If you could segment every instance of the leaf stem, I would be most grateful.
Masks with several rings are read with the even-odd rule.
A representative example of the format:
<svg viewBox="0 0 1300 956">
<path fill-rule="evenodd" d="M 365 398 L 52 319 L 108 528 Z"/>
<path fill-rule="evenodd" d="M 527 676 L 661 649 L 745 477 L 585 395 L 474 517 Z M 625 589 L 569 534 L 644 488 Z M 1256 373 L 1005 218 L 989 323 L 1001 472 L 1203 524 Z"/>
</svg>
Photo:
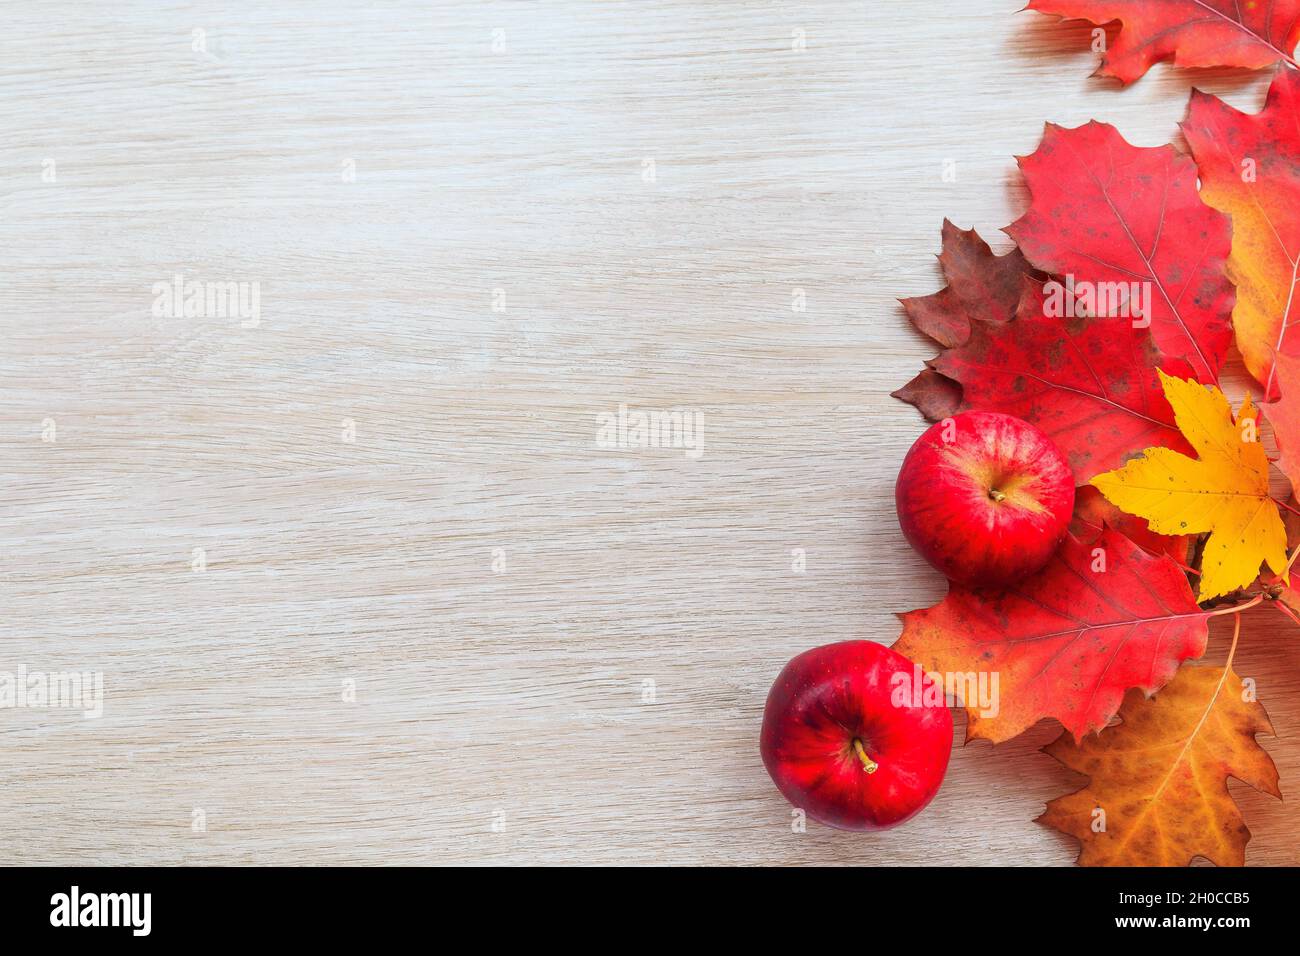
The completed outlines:
<svg viewBox="0 0 1300 956">
<path fill-rule="evenodd" d="M 1231 667 L 1237 647 L 1241 623 L 1241 618 L 1239 612 L 1234 619 L 1234 630 L 1232 642 L 1224 669 L 1225 675 Z"/>
<path fill-rule="evenodd" d="M 1296 545 L 1298 546 L 1293 550 L 1291 555 L 1284 570 L 1284 574 L 1290 570 L 1295 563 L 1298 557 L 1300 557 L 1300 545 Z"/>
<path fill-rule="evenodd" d="M 1261 593 L 1255 595 L 1251 600 L 1243 604 L 1220 608 L 1212 611 L 1207 612 L 1207 616 L 1217 616 L 1232 613 L 1238 613 L 1259 604 L 1265 599 L 1265 595 Z"/>
<path fill-rule="evenodd" d="M 1297 615 L 1296 611 L 1279 598 L 1274 600 L 1275 606 L 1295 623 L 1300 626 L 1300 616 Z"/>
<path fill-rule="evenodd" d="M 1298 516 L 1300 516 L 1300 510 L 1298 510 L 1287 503 L 1274 497 L 1272 499 L 1276 504 L 1285 509 Z"/>
</svg>

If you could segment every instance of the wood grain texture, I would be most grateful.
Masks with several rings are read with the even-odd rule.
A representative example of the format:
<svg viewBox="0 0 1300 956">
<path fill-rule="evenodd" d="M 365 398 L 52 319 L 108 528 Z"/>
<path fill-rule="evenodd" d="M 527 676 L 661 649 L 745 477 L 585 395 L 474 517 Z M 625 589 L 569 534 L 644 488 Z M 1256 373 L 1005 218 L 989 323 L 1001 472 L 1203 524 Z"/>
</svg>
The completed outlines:
<svg viewBox="0 0 1300 956">
<path fill-rule="evenodd" d="M 1035 750 L 1058 732 L 1050 723 L 1007 745 L 957 747 L 944 790 L 924 816 L 889 834 L 797 833 L 756 752 L 766 688 L 789 656 L 820 642 L 898 636 L 896 613 L 937 600 L 942 584 L 906 547 L 893 517 L 892 480 L 922 421 L 889 395 L 933 352 L 905 323 L 895 298 L 934 291 L 942 217 L 991 238 L 1026 206 L 1013 155 L 1032 152 L 1045 122 L 1111 121 L 1138 145 L 1168 142 L 1193 84 L 1254 110 L 1267 76 L 1157 69 L 1127 91 L 1093 78 L 1088 29 L 1017 11 L 1020 0 L 969 3 L 717 2 L 139 3 L 10 3 L 0 41 L 4 279 L 0 286 L 0 534 L 3 661 L 39 669 L 100 669 L 106 677 L 104 718 L 51 710 L 0 710 L 0 828 L 17 863 L 578 863 L 1069 864 L 1076 847 L 1030 820 L 1080 779 Z M 1300 776 L 1299 643 L 1278 614 L 1248 618 L 1236 669 L 1256 681 L 1280 736 L 1266 740 L 1287 790 Z M 620 406 L 702 414 L 703 455 L 597 446 L 597 416 Z M 174 276 L 260 283 L 260 326 L 220 317 L 155 317 L 152 286 Z M 1297 807 L 1234 786 L 1251 829 L 1250 864 L 1299 864 Z M 1223 659 L 1226 633 L 1216 627 L 1209 653 Z M 792 549 L 806 549 L 806 572 L 792 572 Z"/>
</svg>

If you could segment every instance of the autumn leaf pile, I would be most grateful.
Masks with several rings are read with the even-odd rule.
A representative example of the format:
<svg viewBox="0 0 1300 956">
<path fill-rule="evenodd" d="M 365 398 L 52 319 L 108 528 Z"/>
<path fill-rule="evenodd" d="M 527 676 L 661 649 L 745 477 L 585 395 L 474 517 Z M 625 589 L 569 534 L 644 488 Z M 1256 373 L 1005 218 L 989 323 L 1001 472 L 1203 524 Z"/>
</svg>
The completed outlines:
<svg viewBox="0 0 1300 956">
<path fill-rule="evenodd" d="M 1162 58 L 1181 66 L 1273 67 L 1276 71 L 1261 112 L 1246 114 L 1193 90 L 1182 134 L 1187 148 L 1131 146 L 1113 126 L 1096 122 L 1071 130 L 1049 124 L 1036 152 L 1018 160 L 1031 198 L 1025 214 L 1005 228 L 1016 248 L 998 257 L 978 235 L 944 222 L 939 262 L 948 285 L 933 295 L 902 300 L 907 319 L 941 350 L 897 395 L 934 422 L 969 408 L 1015 415 L 1036 425 L 1061 448 L 1080 486 L 1071 531 L 1045 569 L 1001 592 L 953 585 L 939 605 L 906 613 L 897 649 L 931 672 L 998 675 L 1001 703 L 993 714 L 968 701 L 968 737 L 1003 742 L 1052 717 L 1065 731 L 1045 751 L 1089 780 L 1082 790 L 1051 800 L 1039 821 L 1079 839 L 1084 865 L 1186 865 L 1199 856 L 1221 865 L 1242 865 L 1250 833 L 1226 785 L 1230 777 L 1279 797 L 1277 769 L 1255 735 L 1273 733 L 1263 706 L 1233 669 L 1242 613 L 1272 614 L 1300 625 L 1300 594 L 1290 572 L 1300 547 L 1288 549 L 1282 476 L 1300 490 L 1300 334 L 1296 283 L 1300 260 L 1300 72 L 1292 55 L 1300 36 L 1300 0 L 1241 5 L 1230 0 L 1031 0 L 1029 8 L 1107 26 L 1110 42 L 1098 73 L 1131 83 Z M 1224 614 L 1236 620 L 1226 663 L 1203 663 L 1211 618 Z M 1220 375 L 1237 354 L 1256 385 L 1233 406 L 1220 387 Z"/>
</svg>

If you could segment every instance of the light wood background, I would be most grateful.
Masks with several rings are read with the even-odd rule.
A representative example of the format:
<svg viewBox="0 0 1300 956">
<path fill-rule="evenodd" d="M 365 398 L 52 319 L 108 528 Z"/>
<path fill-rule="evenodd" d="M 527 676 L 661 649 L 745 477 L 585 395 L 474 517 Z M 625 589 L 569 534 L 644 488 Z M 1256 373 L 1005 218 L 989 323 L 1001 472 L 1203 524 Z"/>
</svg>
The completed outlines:
<svg viewBox="0 0 1300 956">
<path fill-rule="evenodd" d="M 789 656 L 821 642 L 898 636 L 896 613 L 938 600 L 942 582 L 907 549 L 893 517 L 892 480 L 922 420 L 890 396 L 934 350 L 907 327 L 894 299 L 936 290 L 939 228 L 944 215 L 994 241 L 1027 201 L 1012 156 L 1033 151 L 1045 122 L 1111 121 L 1138 145 L 1169 142 L 1193 84 L 1257 109 L 1266 76 L 1158 69 L 1127 91 L 1093 78 L 1088 28 L 1016 11 L 1022 0 L 951 3 L 719 2 L 5 3 L 0 61 L 3 282 L 0 286 L 0 669 L 101 669 L 107 682 L 104 718 L 29 709 L 0 710 L 0 832 L 15 863 L 592 863 L 1069 864 L 1073 842 L 1030 821 L 1080 780 L 1035 750 L 1058 733 L 1048 724 L 1005 746 L 957 746 L 944 790 L 924 816 L 889 834 L 797 833 L 757 754 L 761 710 L 769 684 Z M 1256 679 L 1280 736 L 1265 740 L 1291 793 L 1300 779 L 1299 633 L 1263 611 L 1247 620 L 1237 670 Z M 596 447 L 597 416 L 618 407 L 701 412 L 705 454 Z M 261 320 L 154 317 L 152 285 L 175 276 L 261 283 Z M 1299 863 L 1297 807 L 1233 785 L 1252 830 L 1251 864 Z M 1227 635 L 1216 626 L 1210 658 L 1222 660 Z M 806 572 L 792 572 L 792 549 L 806 549 Z"/>
</svg>

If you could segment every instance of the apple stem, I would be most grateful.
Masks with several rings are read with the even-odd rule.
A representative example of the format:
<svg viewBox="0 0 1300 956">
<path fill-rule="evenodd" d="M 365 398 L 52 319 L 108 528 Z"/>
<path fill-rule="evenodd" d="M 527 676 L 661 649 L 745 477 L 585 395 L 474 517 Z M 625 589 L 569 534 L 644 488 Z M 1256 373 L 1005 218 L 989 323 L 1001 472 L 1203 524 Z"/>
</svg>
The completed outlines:
<svg viewBox="0 0 1300 956">
<path fill-rule="evenodd" d="M 1006 498 L 1006 494 L 996 489 L 991 489 L 989 492 L 989 497 L 996 502 L 1001 502 Z"/>
<path fill-rule="evenodd" d="M 860 739 L 855 737 L 852 742 L 854 750 L 861 761 L 864 769 L 866 773 L 871 774 L 875 772 L 878 768 L 878 764 L 869 757 Z"/>
</svg>

